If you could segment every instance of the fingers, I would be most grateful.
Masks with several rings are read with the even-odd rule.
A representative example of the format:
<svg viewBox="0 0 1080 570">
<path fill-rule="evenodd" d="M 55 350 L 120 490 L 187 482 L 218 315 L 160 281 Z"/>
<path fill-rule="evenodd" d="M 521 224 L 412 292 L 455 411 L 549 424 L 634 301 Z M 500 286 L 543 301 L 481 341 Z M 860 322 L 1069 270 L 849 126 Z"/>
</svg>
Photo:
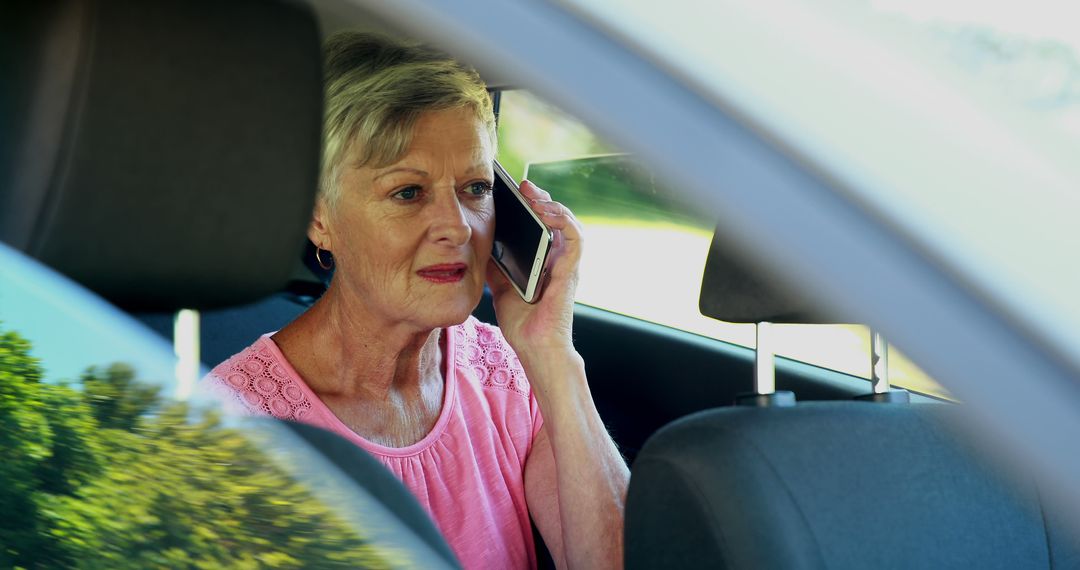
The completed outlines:
<svg viewBox="0 0 1080 570">
<path fill-rule="evenodd" d="M 564 205 L 558 202 L 542 200 L 536 200 L 532 205 L 534 210 L 548 225 L 554 229 L 576 224 L 577 221 L 572 212 Z"/>
<path fill-rule="evenodd" d="M 558 202 L 550 200 L 550 194 L 527 180 L 521 183 L 522 194 L 530 201 L 533 210 L 548 227 L 553 230 L 554 240 L 548 266 L 554 268 L 561 266 L 565 268 L 567 262 L 572 272 L 580 260 L 583 246 L 582 239 L 582 227 L 570 209 Z M 565 273 L 566 269 L 557 269 L 552 273 Z"/>
<path fill-rule="evenodd" d="M 538 199 L 550 201 L 551 199 L 551 195 L 530 181 L 528 180 L 523 180 L 519 188 L 523 196 L 529 199 Z"/>
<path fill-rule="evenodd" d="M 520 187 L 524 196 L 530 200 L 533 209 L 549 228 L 568 234 L 565 238 L 571 241 L 577 241 L 581 239 L 581 225 L 568 207 L 551 199 L 551 195 L 528 180 L 523 180 Z"/>
<path fill-rule="evenodd" d="M 557 202 L 545 202 L 541 201 L 534 204 L 534 209 L 546 225 L 554 231 L 556 242 L 552 245 L 559 250 L 564 245 L 574 249 L 580 249 L 582 245 L 582 228 L 580 223 L 568 208 Z"/>
</svg>

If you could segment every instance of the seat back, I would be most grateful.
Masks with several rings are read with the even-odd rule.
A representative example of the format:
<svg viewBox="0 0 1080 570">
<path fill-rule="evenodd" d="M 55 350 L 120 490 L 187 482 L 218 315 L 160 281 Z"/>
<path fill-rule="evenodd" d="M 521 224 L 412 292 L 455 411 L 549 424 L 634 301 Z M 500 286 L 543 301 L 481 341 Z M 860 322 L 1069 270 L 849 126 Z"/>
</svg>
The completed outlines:
<svg viewBox="0 0 1080 570">
<path fill-rule="evenodd" d="M 317 185 L 322 121 L 321 54 L 318 28 L 309 8 L 296 3 L 104 0 L 18 0 L 0 5 L 0 67 L 6 83 L 0 102 L 0 239 L 68 276 L 126 310 L 169 311 L 178 307 L 206 309 L 250 302 L 284 287 L 299 256 Z"/>
<path fill-rule="evenodd" d="M 1045 513 L 1044 505 L 1034 487 L 1005 480 L 957 442 L 946 423 L 955 407 L 942 404 L 902 405 L 853 402 L 804 403 L 791 408 L 722 408 L 682 418 L 659 431 L 646 443 L 633 466 L 626 518 L 626 568 L 744 568 L 767 569 L 828 568 L 1080 568 L 1075 539 Z"/>
</svg>

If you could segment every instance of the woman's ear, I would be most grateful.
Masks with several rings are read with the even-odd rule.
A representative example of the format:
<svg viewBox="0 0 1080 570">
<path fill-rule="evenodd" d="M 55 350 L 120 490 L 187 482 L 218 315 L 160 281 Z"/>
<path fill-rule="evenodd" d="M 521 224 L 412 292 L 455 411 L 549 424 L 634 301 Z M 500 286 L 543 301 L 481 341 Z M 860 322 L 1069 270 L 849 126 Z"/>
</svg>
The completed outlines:
<svg viewBox="0 0 1080 570">
<path fill-rule="evenodd" d="M 329 211 L 324 198 L 321 196 L 317 198 L 316 204 L 312 212 L 312 218 L 308 227 L 307 234 L 312 243 L 322 249 L 329 251 L 334 250 L 329 227 Z"/>
</svg>

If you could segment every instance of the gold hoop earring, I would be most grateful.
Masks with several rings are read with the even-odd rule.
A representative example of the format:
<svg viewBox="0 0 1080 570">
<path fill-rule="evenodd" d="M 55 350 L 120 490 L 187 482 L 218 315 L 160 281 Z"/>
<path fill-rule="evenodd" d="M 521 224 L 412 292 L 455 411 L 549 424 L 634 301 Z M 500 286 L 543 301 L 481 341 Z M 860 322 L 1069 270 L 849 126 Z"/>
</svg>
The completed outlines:
<svg viewBox="0 0 1080 570">
<path fill-rule="evenodd" d="M 330 262 L 326 264 L 322 259 L 320 254 L 323 250 L 317 245 L 315 255 L 318 265 L 324 270 L 329 270 L 333 268 L 333 258 L 331 253 Z M 330 254 L 330 253 L 327 249 L 327 253 Z"/>
</svg>

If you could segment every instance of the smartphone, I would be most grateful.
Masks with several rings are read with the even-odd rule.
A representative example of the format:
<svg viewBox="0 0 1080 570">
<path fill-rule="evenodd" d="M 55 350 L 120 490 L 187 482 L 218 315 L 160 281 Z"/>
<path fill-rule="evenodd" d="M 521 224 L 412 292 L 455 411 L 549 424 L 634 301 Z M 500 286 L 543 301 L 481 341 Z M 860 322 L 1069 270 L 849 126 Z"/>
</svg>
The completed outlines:
<svg viewBox="0 0 1080 570">
<path fill-rule="evenodd" d="M 528 202 L 520 193 L 518 186 L 501 165 L 495 161 L 493 197 L 495 209 L 495 223 L 492 259 L 525 302 L 534 303 L 539 299 L 545 273 L 545 265 L 554 237 L 552 230 L 545 225 L 533 211 Z"/>
</svg>

